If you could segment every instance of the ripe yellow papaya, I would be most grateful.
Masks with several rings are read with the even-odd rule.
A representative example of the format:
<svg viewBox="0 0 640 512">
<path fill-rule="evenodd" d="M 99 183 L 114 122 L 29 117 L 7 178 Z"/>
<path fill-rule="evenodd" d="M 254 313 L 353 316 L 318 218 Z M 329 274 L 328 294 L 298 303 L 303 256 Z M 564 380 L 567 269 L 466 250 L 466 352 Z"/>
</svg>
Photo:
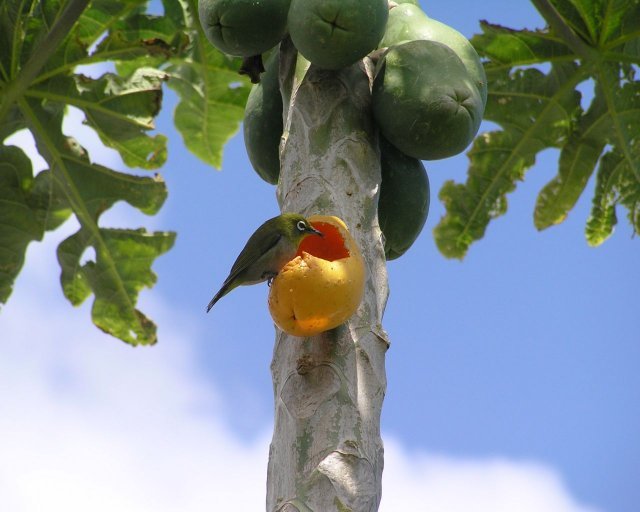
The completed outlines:
<svg viewBox="0 0 640 512">
<path fill-rule="evenodd" d="M 342 220 L 334 216 L 325 216 L 315 215 L 308 218 L 313 227 L 323 233 L 324 237 L 308 237 L 300 244 L 296 257 L 287 263 L 273 280 L 270 288 L 268 302 L 270 312 L 274 321 L 279 328 L 288 333 L 300 337 L 311 336 L 336 327 L 348 320 L 356 311 L 362 299 L 366 276 L 366 266 L 356 241 L 350 233 Z"/>
</svg>

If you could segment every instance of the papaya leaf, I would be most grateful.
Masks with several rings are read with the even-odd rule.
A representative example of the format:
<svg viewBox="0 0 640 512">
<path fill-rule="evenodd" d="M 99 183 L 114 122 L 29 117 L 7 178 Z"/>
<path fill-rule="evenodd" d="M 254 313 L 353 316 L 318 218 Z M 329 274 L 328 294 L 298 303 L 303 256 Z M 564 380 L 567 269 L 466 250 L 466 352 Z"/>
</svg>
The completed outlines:
<svg viewBox="0 0 640 512">
<path fill-rule="evenodd" d="M 621 204 L 627 208 L 629 220 L 636 234 L 640 234 L 640 82 L 628 82 L 618 89 L 610 89 L 608 97 L 601 101 L 606 101 L 608 109 L 601 122 L 603 129 L 607 134 L 606 139 L 612 148 L 601 159 L 596 180 L 596 187 L 591 214 L 587 222 L 586 233 L 587 240 L 590 245 L 597 246 L 610 236 L 617 221 L 615 208 L 617 204 Z"/>
<path fill-rule="evenodd" d="M 563 19 L 572 29 L 577 34 L 583 39 L 589 41 L 594 42 L 597 30 L 596 26 L 597 6 L 595 1 L 591 0 L 552 0 L 551 2 L 561 15 Z"/>
<path fill-rule="evenodd" d="M 605 146 L 599 141 L 590 142 L 587 137 L 572 137 L 562 149 L 559 161 L 559 174 L 549 182 L 542 190 L 538 196 L 534 213 L 534 223 L 537 229 L 541 230 L 564 221 L 584 190 Z"/>
<path fill-rule="evenodd" d="M 602 121 L 606 113 L 606 107 L 598 94 L 592 103 L 588 112 L 578 120 L 578 128 L 570 134 L 560 153 L 558 175 L 549 182 L 542 190 L 538 196 L 534 212 L 534 223 L 537 229 L 542 230 L 552 225 L 562 223 L 581 195 L 597 164 L 606 143 L 606 138 L 603 130 L 607 128 Z"/>
<path fill-rule="evenodd" d="M 36 213 L 40 222 L 42 222 L 45 231 L 50 231 L 55 229 L 67 220 L 73 212 L 72 211 L 60 186 L 53 178 L 52 172 L 48 169 L 38 173 L 33 180 L 33 185 L 29 199 L 30 206 Z"/>
<path fill-rule="evenodd" d="M 19 109 L 17 106 L 11 106 L 8 110 L 3 123 L 0 123 L 0 142 L 5 140 L 9 136 L 19 130 L 26 128 L 26 125 Z"/>
<path fill-rule="evenodd" d="M 31 160 L 19 147 L 0 145 L 0 303 L 5 303 L 10 295 L 16 278 L 24 263 L 26 249 L 30 242 L 41 240 L 45 231 L 56 227 L 69 217 L 70 211 L 59 193 L 54 193 L 49 171 L 43 171 L 33 178 Z"/>
<path fill-rule="evenodd" d="M 640 0 L 532 0 L 549 25 L 544 30 L 515 30 L 483 22 L 481 35 L 474 36 L 472 43 L 485 62 L 489 86 L 489 96 L 485 118 L 499 124 L 503 131 L 479 135 L 468 155 L 470 162 L 466 184 L 445 183 L 439 195 L 447 210 L 434 231 L 439 250 L 448 257 L 463 258 L 472 242 L 483 237 L 490 220 L 506 212 L 508 194 L 534 163 L 537 152 L 547 148 L 560 149 L 557 175 L 540 192 L 534 212 L 534 224 L 539 230 L 558 224 L 566 218 L 584 191 L 589 180 L 597 168 L 595 193 L 591 215 L 587 222 L 586 235 L 589 244 L 598 245 L 610 235 L 616 222 L 616 207 L 619 203 L 629 210 L 628 217 L 635 233 L 639 233 L 640 162 L 638 136 L 640 132 L 640 83 L 635 76 L 640 62 Z M 581 94 L 576 88 L 585 81 L 593 82 L 595 92 L 585 111 L 580 104 Z"/>
<path fill-rule="evenodd" d="M 640 28 L 640 3 L 636 0 L 551 0 L 552 5 L 557 9 L 568 26 L 577 34 L 592 45 L 613 46 L 620 44 L 620 39 L 626 39 L 629 35 L 633 36 Z"/>
<path fill-rule="evenodd" d="M 180 16 L 175 17 L 171 15 L 159 16 L 136 12 L 119 21 L 109 33 L 107 37 L 101 41 L 96 50 L 97 55 L 113 55 L 112 60 L 116 61 L 116 69 L 121 76 L 128 76 L 141 67 L 160 67 L 173 56 L 182 59 L 189 44 L 189 36 L 181 22 Z M 177 0 L 170 0 L 177 5 Z"/>
<path fill-rule="evenodd" d="M 26 248 L 31 241 L 41 240 L 44 233 L 44 227 L 39 217 L 30 204 L 30 196 L 33 185 L 33 178 L 30 158 L 19 148 L 14 146 L 0 146 L 0 302 L 5 303 L 12 291 L 13 283 L 23 265 Z"/>
<path fill-rule="evenodd" d="M 121 20 L 127 18 L 131 13 L 136 12 L 146 4 L 148 0 L 127 0 L 119 2 L 114 2 L 111 0 L 92 0 L 89 6 L 81 15 L 79 19 L 77 33 L 78 40 L 86 46 L 94 45 L 102 35 L 107 34 L 106 38 L 112 37 L 111 30 Z"/>
<path fill-rule="evenodd" d="M 573 88 L 583 79 L 580 70 L 572 63 L 557 63 L 547 75 L 536 69 L 519 69 L 510 74 L 504 71 L 491 72 L 491 98 L 484 116 L 502 126 L 505 131 L 486 133 L 477 137 L 468 155 L 471 161 L 466 184 L 457 185 L 450 181 L 445 183 L 439 195 L 448 210 L 434 230 L 435 239 L 439 249 L 447 257 L 463 258 L 472 241 L 482 238 L 490 220 L 505 213 L 507 209 L 506 194 L 514 190 L 517 182 L 524 178 L 525 171 L 533 165 L 538 152 L 550 147 L 560 147 L 567 132 L 574 122 L 573 118 L 579 106 L 579 94 Z"/>
<path fill-rule="evenodd" d="M 617 221 L 616 204 L 623 204 L 628 209 L 630 222 L 635 228 L 636 233 L 640 232 L 640 191 L 637 185 L 637 181 L 629 169 L 623 156 L 614 152 L 607 152 L 601 159 L 597 175 L 595 192 L 591 214 L 587 222 L 586 235 L 588 243 L 593 246 L 597 246 L 604 242 L 612 233 Z M 636 159 L 640 162 L 640 148 L 636 147 L 635 151 Z"/>
<path fill-rule="evenodd" d="M 573 56 L 571 51 L 562 40 L 546 32 L 526 30 L 514 30 L 498 25 L 492 24 L 486 21 L 481 21 L 482 34 L 475 35 L 471 41 L 476 48 L 482 48 L 484 56 L 490 58 L 486 63 L 485 68 L 492 71 L 504 68 L 509 69 L 515 66 L 525 66 L 547 62 L 568 62 L 573 61 Z"/>
<path fill-rule="evenodd" d="M 98 80 L 82 75 L 49 79 L 43 86 L 36 86 L 27 92 L 26 96 L 75 106 L 84 112 L 87 124 L 93 128 L 105 145 L 118 151 L 127 166 L 151 169 L 161 166 L 166 161 L 166 138 L 162 135 L 149 136 L 146 132 L 154 128 L 153 120 L 159 111 L 162 97 L 162 83 L 167 77 L 166 73 L 152 68 L 141 68 L 126 79 L 111 73 L 104 73 Z"/>
<path fill-rule="evenodd" d="M 13 2 L 2 2 L 0 5 L 0 78 L 3 82 L 7 82 L 12 73 L 12 68 L 15 58 L 15 54 L 20 53 L 23 31 L 22 24 L 24 20 L 21 16 L 26 6 Z"/>
<path fill-rule="evenodd" d="M 153 344 L 157 338 L 155 324 L 135 307 L 140 290 L 155 283 L 156 277 L 151 268 L 153 261 L 173 245 L 176 234 L 168 232 L 148 232 L 142 228 L 107 228 L 100 225 L 100 216 L 120 200 L 150 215 L 157 213 L 167 196 L 166 186 L 159 176 L 147 177 L 118 172 L 93 162 L 81 144 L 63 132 L 62 126 L 67 106 L 75 106 L 84 113 L 86 122 L 99 136 L 103 144 L 117 150 L 127 165 L 148 169 L 160 167 L 166 159 L 166 138 L 151 132 L 162 101 L 162 85 L 169 75 L 157 67 L 166 65 L 169 58 L 180 59 L 190 36 L 167 17 L 146 15 L 147 0 L 52 0 L 45 2 L 34 0 L 5 0 L 0 7 L 0 142 L 21 128 L 29 128 L 49 168 L 34 176 L 29 158 L 19 148 L 0 145 L 0 303 L 6 302 L 22 265 L 28 243 L 42 239 L 44 231 L 54 229 L 73 214 L 80 226 L 78 231 L 60 244 L 58 251 L 63 291 L 72 304 L 80 304 L 93 294 L 92 320 L 99 328 L 131 344 Z M 142 60 L 153 63 L 153 68 L 137 66 L 124 75 L 108 71 L 95 78 L 75 72 L 78 66 L 103 62 L 110 71 L 123 62 L 138 62 Z"/>
<path fill-rule="evenodd" d="M 62 270 L 61 280 L 65 296 L 75 305 L 82 303 L 93 290 L 95 297 L 92 309 L 92 320 L 100 329 L 133 345 L 142 344 L 154 344 L 157 340 L 156 325 L 134 306 L 139 292 L 145 286 L 152 287 L 157 278 L 150 268 L 154 259 L 171 248 L 175 239 L 174 233 L 159 232 L 149 233 L 145 229 L 129 230 L 98 228 L 93 227 L 88 228 L 84 227 L 61 243 L 58 249 L 58 257 Z M 81 264 L 81 259 L 88 247 L 93 247 L 96 258 Z"/>
<path fill-rule="evenodd" d="M 181 134 L 187 148 L 206 163 L 218 168 L 222 166 L 222 147 L 238 130 L 244 114 L 244 109 L 251 85 L 247 77 L 237 74 L 241 64 L 239 59 L 226 56 L 214 48 L 206 39 L 197 16 L 197 0 L 181 1 L 183 22 L 192 42 L 187 50 L 186 57 L 179 60 L 174 59 L 166 69 L 171 78 L 168 84 L 178 95 L 180 99 L 174 114 L 175 125 Z"/>
<path fill-rule="evenodd" d="M 159 177 L 143 177 L 117 172 L 100 165 L 91 163 L 85 150 L 73 139 L 64 135 L 61 129 L 61 116 L 47 111 L 35 100 L 21 100 L 21 109 L 28 116 L 40 152 L 54 164 L 51 171 L 54 184 L 62 190 L 70 207 L 80 224 L 79 231 L 61 243 L 58 249 L 58 259 L 62 269 L 61 281 L 65 295 L 73 305 L 81 304 L 92 292 L 95 296 L 91 318 L 99 328 L 131 344 L 152 344 L 156 342 L 156 326 L 135 307 L 139 290 L 154 283 L 155 277 L 150 268 L 154 259 L 172 246 L 176 234 L 163 232 L 149 233 L 143 230 L 116 230 L 99 227 L 99 217 L 117 201 L 125 201 L 146 214 L 156 214 L 166 198 L 166 187 Z M 95 260 L 82 264 L 81 259 L 90 246 L 96 254 Z"/>
<path fill-rule="evenodd" d="M 487 226 L 490 220 L 504 214 L 507 209 L 506 194 L 514 190 L 517 181 L 523 179 L 526 169 L 532 166 L 535 161 L 535 154 L 544 147 L 540 140 L 533 138 L 524 140 L 507 131 L 493 131 L 477 137 L 468 155 L 471 161 L 466 185 L 457 184 L 450 180 L 445 183 L 439 193 L 439 197 L 446 207 L 447 213 L 434 230 L 435 239 L 440 252 L 450 258 L 463 258 L 472 242 L 483 237 Z"/>
</svg>

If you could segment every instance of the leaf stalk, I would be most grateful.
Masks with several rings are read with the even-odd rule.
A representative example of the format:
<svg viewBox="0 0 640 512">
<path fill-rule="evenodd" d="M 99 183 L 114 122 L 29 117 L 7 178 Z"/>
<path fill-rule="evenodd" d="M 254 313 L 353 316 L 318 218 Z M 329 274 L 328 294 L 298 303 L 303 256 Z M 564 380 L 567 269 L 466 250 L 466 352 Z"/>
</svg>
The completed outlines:
<svg viewBox="0 0 640 512">
<path fill-rule="evenodd" d="M 587 61 L 598 57 L 598 52 L 581 38 L 576 34 L 549 0 L 530 0 L 543 17 L 551 29 L 580 57 Z"/>
<path fill-rule="evenodd" d="M 58 49 L 60 45 L 87 7 L 90 0 L 70 0 L 63 12 L 59 15 L 49 31 L 34 50 L 15 80 L 11 82 L 5 90 L 3 96 L 3 100 L 0 104 L 0 121 L 6 116 L 10 108 L 25 92 L 54 52 Z"/>
</svg>

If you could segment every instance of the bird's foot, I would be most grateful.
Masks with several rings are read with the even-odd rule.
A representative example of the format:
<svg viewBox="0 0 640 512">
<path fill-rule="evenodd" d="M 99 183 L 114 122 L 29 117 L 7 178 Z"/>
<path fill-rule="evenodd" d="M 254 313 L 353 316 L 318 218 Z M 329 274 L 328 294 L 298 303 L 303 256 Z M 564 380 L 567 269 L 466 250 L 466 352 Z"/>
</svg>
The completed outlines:
<svg viewBox="0 0 640 512">
<path fill-rule="evenodd" d="M 262 273 L 262 278 L 267 280 L 267 283 L 269 287 L 271 286 L 273 279 L 277 276 L 277 272 L 267 272 L 269 271 Z"/>
</svg>

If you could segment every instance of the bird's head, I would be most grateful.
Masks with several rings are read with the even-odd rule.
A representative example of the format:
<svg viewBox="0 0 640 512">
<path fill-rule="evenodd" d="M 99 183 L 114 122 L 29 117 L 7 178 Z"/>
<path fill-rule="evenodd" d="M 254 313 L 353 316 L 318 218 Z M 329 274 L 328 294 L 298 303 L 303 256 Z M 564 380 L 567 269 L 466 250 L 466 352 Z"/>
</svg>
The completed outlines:
<svg viewBox="0 0 640 512">
<path fill-rule="evenodd" d="M 297 245 L 306 237 L 310 235 L 315 235 L 323 237 L 323 233 L 313 227 L 309 221 L 306 218 L 298 214 L 286 213 L 281 215 L 282 223 L 281 228 L 289 239 Z"/>
</svg>

